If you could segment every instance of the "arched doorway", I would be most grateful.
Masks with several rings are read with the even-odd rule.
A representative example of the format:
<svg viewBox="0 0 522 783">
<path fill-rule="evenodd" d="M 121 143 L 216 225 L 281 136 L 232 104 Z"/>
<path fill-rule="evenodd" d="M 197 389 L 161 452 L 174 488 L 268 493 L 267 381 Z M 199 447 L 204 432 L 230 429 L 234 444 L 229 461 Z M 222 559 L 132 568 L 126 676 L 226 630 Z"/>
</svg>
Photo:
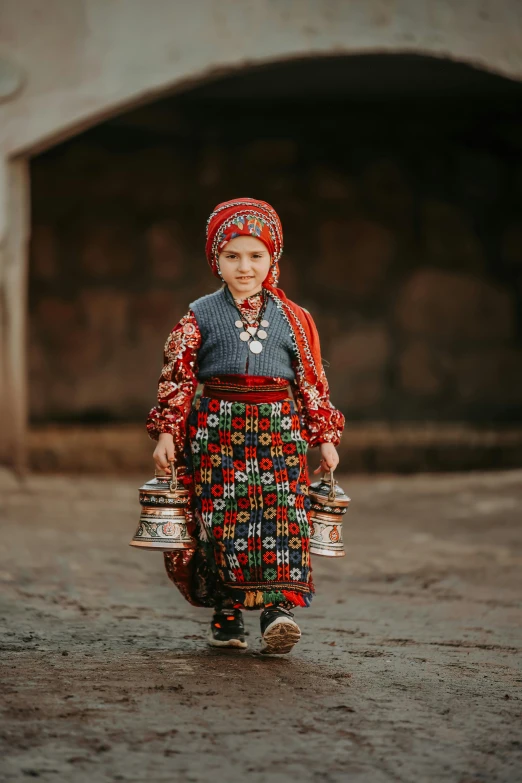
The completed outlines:
<svg viewBox="0 0 522 783">
<path fill-rule="evenodd" d="M 286 247 L 281 280 L 289 295 L 311 308 L 320 328 L 334 401 L 351 421 L 520 422 L 522 384 L 520 321 L 521 227 L 516 214 L 520 197 L 521 85 L 458 63 L 425 57 L 372 55 L 281 63 L 220 79 L 116 117 L 34 159 L 31 165 L 33 226 L 30 277 L 30 410 L 33 423 L 137 423 L 152 403 L 164 336 L 192 299 L 214 287 L 202 254 L 205 216 L 216 202 L 237 194 L 255 195 L 273 202 L 284 219 Z"/>
</svg>

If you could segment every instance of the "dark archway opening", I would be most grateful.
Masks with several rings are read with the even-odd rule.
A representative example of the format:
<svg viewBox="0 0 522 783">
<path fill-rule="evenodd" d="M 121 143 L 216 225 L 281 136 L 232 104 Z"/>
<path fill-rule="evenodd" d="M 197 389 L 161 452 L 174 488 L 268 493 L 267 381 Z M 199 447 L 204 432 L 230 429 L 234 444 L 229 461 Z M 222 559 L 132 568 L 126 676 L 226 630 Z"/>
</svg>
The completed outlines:
<svg viewBox="0 0 522 783">
<path fill-rule="evenodd" d="M 246 71 L 157 102 L 104 123 L 34 159 L 32 163 L 33 231 L 30 286 L 30 385 L 32 422 L 142 422 L 154 396 L 164 338 L 193 298 L 216 288 L 203 255 L 205 217 L 217 202 L 240 194 L 270 200 L 282 216 L 286 236 L 281 281 L 289 296 L 311 309 L 319 326 L 334 401 L 352 422 L 467 422 L 476 425 L 508 425 L 522 421 L 521 295 L 522 291 L 522 85 L 461 64 L 421 57 L 381 55 L 296 61 Z"/>
</svg>

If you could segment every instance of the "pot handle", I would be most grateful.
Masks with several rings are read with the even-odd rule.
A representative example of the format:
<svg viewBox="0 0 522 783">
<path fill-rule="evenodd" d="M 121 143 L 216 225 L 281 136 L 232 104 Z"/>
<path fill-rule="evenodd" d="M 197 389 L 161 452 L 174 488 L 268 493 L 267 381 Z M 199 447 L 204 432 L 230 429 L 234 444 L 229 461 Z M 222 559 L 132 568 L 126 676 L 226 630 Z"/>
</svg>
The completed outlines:
<svg viewBox="0 0 522 783">
<path fill-rule="evenodd" d="M 175 467 L 175 459 L 169 461 L 171 472 L 170 491 L 175 492 L 178 486 L 177 473 Z"/>
<path fill-rule="evenodd" d="M 335 489 L 334 469 L 330 467 L 329 473 L 330 479 L 330 483 L 331 487 L 328 495 L 328 499 L 330 502 L 334 501 L 336 496 Z"/>
</svg>

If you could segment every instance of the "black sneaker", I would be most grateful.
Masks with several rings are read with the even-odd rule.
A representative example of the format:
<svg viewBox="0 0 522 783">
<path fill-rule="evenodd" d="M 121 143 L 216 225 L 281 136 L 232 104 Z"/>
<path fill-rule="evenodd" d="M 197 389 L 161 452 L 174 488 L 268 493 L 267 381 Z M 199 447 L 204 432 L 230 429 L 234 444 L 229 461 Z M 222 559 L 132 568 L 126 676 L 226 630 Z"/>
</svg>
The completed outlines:
<svg viewBox="0 0 522 783">
<path fill-rule="evenodd" d="M 211 646 L 220 647 L 246 648 L 245 632 L 243 619 L 241 611 L 237 609 L 225 610 L 227 609 L 215 610 L 210 626 L 208 638 L 208 642 Z"/>
<path fill-rule="evenodd" d="M 261 631 L 263 644 L 261 650 L 262 654 L 285 654 L 290 652 L 301 636 L 301 632 L 290 611 L 277 606 L 272 606 L 264 609 L 260 616 Z"/>
</svg>

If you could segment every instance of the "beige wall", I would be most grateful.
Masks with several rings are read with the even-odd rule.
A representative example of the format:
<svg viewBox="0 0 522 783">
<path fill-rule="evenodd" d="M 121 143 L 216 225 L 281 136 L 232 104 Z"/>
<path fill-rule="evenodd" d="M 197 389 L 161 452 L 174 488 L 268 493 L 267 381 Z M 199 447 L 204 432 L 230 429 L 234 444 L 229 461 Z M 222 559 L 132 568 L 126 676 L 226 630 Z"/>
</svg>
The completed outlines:
<svg viewBox="0 0 522 783">
<path fill-rule="evenodd" d="M 23 163 L 13 163 L 14 157 L 34 154 L 124 109 L 222 73 L 260 63 L 302 57 L 370 52 L 414 52 L 460 60 L 518 79 L 522 78 L 522 4 L 517 0 L 305 0 L 49 0 L 2 0 L 0 7 L 0 330 L 1 369 L 0 398 L 4 437 L 0 443 L 0 460 L 9 461 L 24 434 L 25 392 L 23 388 L 25 347 L 23 325 L 26 252 L 27 193 L 23 194 Z"/>
<path fill-rule="evenodd" d="M 203 80 L 214 73 L 258 63 L 296 57 L 371 51 L 390 52 L 416 52 L 465 61 L 516 78 L 522 77 L 522 4 L 517 0 L 312 0 L 116 0 L 4 0 L 0 5 L 0 56 L 21 70 L 24 86 L 13 99 L 0 104 L 0 148 L 6 156 L 45 146 L 128 104 L 147 101 L 182 84 Z"/>
</svg>

